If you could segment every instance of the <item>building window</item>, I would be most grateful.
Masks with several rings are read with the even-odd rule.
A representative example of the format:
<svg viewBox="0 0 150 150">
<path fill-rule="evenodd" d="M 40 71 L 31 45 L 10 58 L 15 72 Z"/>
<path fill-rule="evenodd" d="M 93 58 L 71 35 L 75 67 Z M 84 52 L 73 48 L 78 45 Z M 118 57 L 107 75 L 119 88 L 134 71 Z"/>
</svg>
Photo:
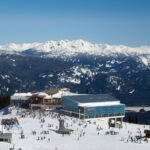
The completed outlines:
<svg viewBox="0 0 150 150">
<path fill-rule="evenodd" d="M 45 100 L 46 103 L 48 103 L 48 100 Z"/>
</svg>

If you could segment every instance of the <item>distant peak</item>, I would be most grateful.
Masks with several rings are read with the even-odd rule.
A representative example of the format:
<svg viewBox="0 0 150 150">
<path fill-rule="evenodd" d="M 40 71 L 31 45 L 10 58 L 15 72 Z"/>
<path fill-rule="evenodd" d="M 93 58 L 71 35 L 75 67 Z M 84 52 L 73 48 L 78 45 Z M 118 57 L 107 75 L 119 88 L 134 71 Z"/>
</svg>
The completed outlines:
<svg viewBox="0 0 150 150">
<path fill-rule="evenodd" d="M 134 47 L 130 47 L 123 45 L 118 45 L 100 44 L 94 44 L 90 42 L 80 39 L 78 40 L 73 40 L 71 41 L 67 40 L 53 41 L 49 41 L 38 43 L 39 42 L 30 43 L 26 43 L 20 44 L 12 43 L 4 45 L 0 45 L 0 53 L 15 52 L 21 52 L 29 49 L 33 49 L 38 52 L 47 53 L 52 53 L 54 57 L 55 56 L 64 55 L 70 56 L 75 55 L 79 53 L 85 53 L 91 55 L 106 55 L 119 54 L 123 54 L 127 56 L 130 55 L 139 55 L 150 54 L 150 47 L 148 46 Z"/>
</svg>

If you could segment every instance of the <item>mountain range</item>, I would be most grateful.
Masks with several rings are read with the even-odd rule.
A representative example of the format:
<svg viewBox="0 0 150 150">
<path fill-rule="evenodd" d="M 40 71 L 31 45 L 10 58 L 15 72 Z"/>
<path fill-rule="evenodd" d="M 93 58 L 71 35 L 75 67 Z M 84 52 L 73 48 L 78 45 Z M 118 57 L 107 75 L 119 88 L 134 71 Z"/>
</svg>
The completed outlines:
<svg viewBox="0 0 150 150">
<path fill-rule="evenodd" d="M 74 92 L 83 93 L 87 92 L 91 94 L 96 93 L 109 93 L 119 99 L 127 105 L 150 105 L 150 46 L 134 47 L 130 47 L 122 45 L 94 44 L 86 41 L 80 40 L 69 41 L 67 40 L 62 40 L 60 41 L 49 41 L 42 43 L 33 43 L 17 44 L 13 43 L 4 45 L 0 45 L 0 94 L 3 95 L 12 94 L 16 92 L 24 92 L 47 89 L 51 88 L 60 87 L 65 87 L 69 88 Z"/>
</svg>

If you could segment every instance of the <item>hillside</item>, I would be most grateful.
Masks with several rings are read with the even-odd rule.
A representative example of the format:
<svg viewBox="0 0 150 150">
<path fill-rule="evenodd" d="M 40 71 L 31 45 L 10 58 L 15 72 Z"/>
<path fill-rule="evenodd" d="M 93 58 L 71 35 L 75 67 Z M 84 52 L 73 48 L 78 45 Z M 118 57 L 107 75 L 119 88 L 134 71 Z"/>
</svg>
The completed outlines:
<svg viewBox="0 0 150 150">
<path fill-rule="evenodd" d="M 75 41 L 49 41 L 44 43 L 14 44 L 15 43 L 0 46 L 0 92 L 1 95 L 13 94 L 15 92 L 27 92 L 31 91 L 38 90 L 48 89 L 56 87 L 65 87 L 70 88 L 72 92 L 84 93 L 88 90 L 89 93 L 109 93 L 118 98 L 124 103 L 128 105 L 150 105 L 150 76 L 149 55 L 150 51 L 149 47 L 140 47 L 134 48 L 121 45 L 115 46 L 116 45 L 100 44 L 93 44 L 86 41 L 80 40 Z"/>
</svg>

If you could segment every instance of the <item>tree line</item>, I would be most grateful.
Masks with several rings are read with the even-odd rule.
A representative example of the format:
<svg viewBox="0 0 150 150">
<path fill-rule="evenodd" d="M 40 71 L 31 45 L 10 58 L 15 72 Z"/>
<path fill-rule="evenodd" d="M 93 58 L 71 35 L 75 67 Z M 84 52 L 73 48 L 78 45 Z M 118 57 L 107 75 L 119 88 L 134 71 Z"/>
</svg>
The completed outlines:
<svg viewBox="0 0 150 150">
<path fill-rule="evenodd" d="M 6 95 L 8 96 L 0 96 L 0 109 L 1 109 L 9 105 L 10 103 L 10 96 Z"/>
<path fill-rule="evenodd" d="M 137 125 L 138 121 L 138 117 L 136 115 L 135 117 L 129 116 L 128 118 L 128 122 L 131 123 L 136 123 Z"/>
</svg>

